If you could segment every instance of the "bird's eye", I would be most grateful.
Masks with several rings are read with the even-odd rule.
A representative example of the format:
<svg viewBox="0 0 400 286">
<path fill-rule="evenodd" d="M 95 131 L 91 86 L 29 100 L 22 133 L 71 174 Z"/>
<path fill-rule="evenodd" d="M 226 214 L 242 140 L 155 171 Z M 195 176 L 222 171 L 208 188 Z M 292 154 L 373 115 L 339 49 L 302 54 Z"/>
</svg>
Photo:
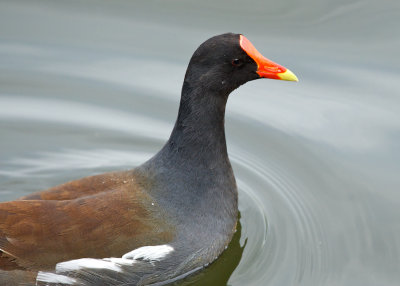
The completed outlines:
<svg viewBox="0 0 400 286">
<path fill-rule="evenodd" d="M 242 60 L 238 59 L 233 59 L 232 61 L 232 65 L 235 66 L 241 66 L 243 64 Z"/>
</svg>

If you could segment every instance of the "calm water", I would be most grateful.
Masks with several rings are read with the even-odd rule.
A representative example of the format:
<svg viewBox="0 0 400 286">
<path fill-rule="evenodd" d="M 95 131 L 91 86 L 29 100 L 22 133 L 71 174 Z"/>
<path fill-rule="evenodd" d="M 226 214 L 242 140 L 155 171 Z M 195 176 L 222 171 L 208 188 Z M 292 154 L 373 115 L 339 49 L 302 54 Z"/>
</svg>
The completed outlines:
<svg viewBox="0 0 400 286">
<path fill-rule="evenodd" d="M 249 83 L 233 93 L 228 103 L 226 123 L 228 148 L 240 190 L 241 229 L 223 256 L 203 272 L 177 285 L 400 285 L 400 64 L 400 2 L 371 0 L 355 1 L 292 1 L 110 1 L 30 1 L 0 1 L 0 201 L 8 200 L 73 179 L 107 171 L 131 168 L 146 160 L 160 148 L 167 138 L 176 117 L 181 85 L 188 60 L 199 44 L 213 35 L 229 31 L 244 33 L 264 55 L 294 71 L 300 80 L 299 84 L 265 79 Z"/>
</svg>

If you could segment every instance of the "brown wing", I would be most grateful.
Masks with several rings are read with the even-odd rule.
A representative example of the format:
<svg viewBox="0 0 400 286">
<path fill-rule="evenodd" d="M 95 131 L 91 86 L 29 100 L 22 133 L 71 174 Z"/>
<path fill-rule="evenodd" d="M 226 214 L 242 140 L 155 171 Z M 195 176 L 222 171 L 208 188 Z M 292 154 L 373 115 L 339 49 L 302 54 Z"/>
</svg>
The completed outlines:
<svg viewBox="0 0 400 286">
<path fill-rule="evenodd" d="M 112 172 L 99 175 L 91 176 L 69 182 L 38 192 L 19 198 L 21 200 L 68 200 L 103 192 L 115 188 L 124 184 L 136 181 L 133 175 L 133 171 L 126 171 L 124 172 Z"/>
<path fill-rule="evenodd" d="M 170 242 L 174 235 L 174 228 L 166 223 L 160 216 L 162 212 L 152 200 L 150 196 L 143 192 L 132 176 L 130 180 L 121 180 L 114 177 L 107 178 L 115 184 L 108 183 L 108 191 L 98 192 L 93 192 L 88 188 L 85 196 L 74 198 L 77 191 L 68 188 L 64 190 L 61 188 L 54 190 L 57 195 L 53 195 L 49 190 L 37 195 L 41 198 L 61 198 L 65 200 L 23 200 L 0 203 L 0 269 L 6 270 L 15 269 L 24 269 L 41 270 L 52 269 L 56 263 L 63 261 L 85 257 L 97 258 L 118 257 L 136 248 L 147 245 L 164 244 Z M 72 182 L 66 186 L 74 185 L 79 189 L 79 184 Z M 102 185 L 101 181 L 94 182 L 93 186 Z"/>
</svg>

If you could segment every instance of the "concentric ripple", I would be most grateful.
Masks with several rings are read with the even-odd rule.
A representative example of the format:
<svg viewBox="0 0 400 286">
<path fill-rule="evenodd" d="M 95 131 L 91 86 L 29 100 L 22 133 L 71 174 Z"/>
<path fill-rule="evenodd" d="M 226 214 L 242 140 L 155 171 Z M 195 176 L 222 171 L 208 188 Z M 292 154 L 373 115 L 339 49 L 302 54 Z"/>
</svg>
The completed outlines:
<svg viewBox="0 0 400 286">
<path fill-rule="evenodd" d="M 240 264 L 231 281 L 238 285 L 270 285 L 294 285 L 305 281 L 314 281 L 318 284 L 323 278 L 321 274 L 326 266 L 326 262 L 323 256 L 326 255 L 326 241 L 323 236 L 322 230 L 318 223 L 317 215 L 305 197 L 301 197 L 303 190 L 307 186 L 302 186 L 293 175 L 272 161 L 263 161 L 251 154 L 243 150 L 235 150 L 231 156 L 232 161 L 235 169 L 240 191 L 240 209 L 242 216 L 243 237 L 247 238 L 248 242 Z M 240 274 L 242 267 L 245 274 L 241 280 Z M 257 278 L 249 281 L 249 277 Z"/>
</svg>

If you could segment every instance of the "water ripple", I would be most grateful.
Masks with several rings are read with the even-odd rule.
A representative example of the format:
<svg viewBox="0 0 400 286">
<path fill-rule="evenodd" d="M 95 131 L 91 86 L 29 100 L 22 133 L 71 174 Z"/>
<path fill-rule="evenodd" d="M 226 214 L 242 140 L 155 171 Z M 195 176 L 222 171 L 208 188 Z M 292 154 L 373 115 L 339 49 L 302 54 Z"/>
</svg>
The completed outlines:
<svg viewBox="0 0 400 286">
<path fill-rule="evenodd" d="M 59 99 L 40 98 L 36 97 L 34 98 L 23 96 L 10 96 L 2 95 L 0 98 L 0 119 L 5 120 L 10 120 L 45 121 L 60 124 L 67 124 L 93 128 L 106 129 L 123 132 L 145 137 L 165 138 L 169 133 L 170 125 L 161 121 L 146 117 L 114 109 Z M 158 132 L 149 132 L 148 125 L 159 126 Z"/>
<path fill-rule="evenodd" d="M 286 281 L 287 285 L 294 285 L 303 281 L 312 281 L 319 282 L 324 278 L 321 274 L 326 270 L 327 258 L 326 239 L 318 222 L 318 215 L 309 203 L 308 198 L 301 196 L 307 186 L 296 178 L 296 174 L 291 174 L 276 162 L 270 161 L 262 161 L 246 151 L 236 149 L 231 156 L 237 174 L 240 191 L 240 208 L 242 216 L 242 222 L 244 237 L 248 236 L 248 243 L 238 270 L 233 274 L 231 282 L 245 283 L 236 274 L 241 272 L 241 267 L 247 270 L 246 275 L 246 285 L 260 285 L 269 281 L 273 285 L 278 282 Z M 258 277 L 253 281 L 248 277 Z M 264 274 L 260 278 L 260 272 Z M 253 276 L 252 273 L 259 273 Z"/>
</svg>

